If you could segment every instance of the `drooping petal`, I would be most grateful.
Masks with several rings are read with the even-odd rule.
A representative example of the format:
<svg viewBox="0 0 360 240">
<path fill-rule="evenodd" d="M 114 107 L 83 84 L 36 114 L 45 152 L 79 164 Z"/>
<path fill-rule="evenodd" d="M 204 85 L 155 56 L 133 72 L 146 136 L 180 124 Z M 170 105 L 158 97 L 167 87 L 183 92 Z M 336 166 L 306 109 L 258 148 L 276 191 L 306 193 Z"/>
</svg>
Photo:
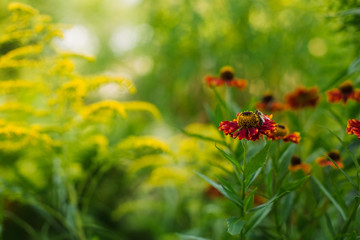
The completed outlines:
<svg viewBox="0 0 360 240">
<path fill-rule="evenodd" d="M 230 86 L 235 87 L 241 90 L 246 88 L 247 84 L 248 84 L 247 80 L 243 79 L 235 79 L 230 81 L 229 81 L 226 83 Z"/>
<path fill-rule="evenodd" d="M 232 120 L 234 121 L 224 121 L 220 122 L 218 129 L 220 131 L 224 131 L 225 136 L 226 135 L 234 133 L 235 131 L 239 129 L 239 127 L 236 121 L 237 120 Z"/>
<path fill-rule="evenodd" d="M 354 119 L 351 119 L 348 121 L 347 128 L 346 130 L 349 135 L 354 134 L 360 139 L 360 122 L 358 120 Z"/>
<path fill-rule="evenodd" d="M 300 138 L 300 134 L 299 132 L 295 132 L 283 138 L 284 143 L 285 142 L 289 142 L 290 141 L 297 144 L 300 142 L 301 136 Z"/>
<path fill-rule="evenodd" d="M 247 129 L 247 135 L 246 139 L 249 140 L 250 140 L 254 141 L 259 139 L 258 132 L 259 132 L 258 129 L 254 128 L 249 128 L 251 129 Z"/>
</svg>

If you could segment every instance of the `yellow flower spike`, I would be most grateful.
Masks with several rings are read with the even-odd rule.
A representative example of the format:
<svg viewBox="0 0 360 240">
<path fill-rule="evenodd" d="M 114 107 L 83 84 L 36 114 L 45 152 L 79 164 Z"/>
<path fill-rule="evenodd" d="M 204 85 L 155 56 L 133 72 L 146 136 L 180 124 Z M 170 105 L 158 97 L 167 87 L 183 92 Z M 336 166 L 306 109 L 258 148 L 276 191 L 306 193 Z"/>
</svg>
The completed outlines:
<svg viewBox="0 0 360 240">
<path fill-rule="evenodd" d="M 131 94 L 136 92 L 136 89 L 131 80 L 123 77 L 115 76 L 97 76 L 95 77 L 89 78 L 88 85 L 89 90 L 91 90 L 95 89 L 104 84 L 111 83 L 115 83 L 119 85 L 120 86 L 125 86 Z"/>
<path fill-rule="evenodd" d="M 11 112 L 16 114 L 19 113 L 25 113 L 36 116 L 43 116 L 47 114 L 47 111 L 37 110 L 30 105 L 18 102 L 6 102 L 6 103 L 0 106 L 0 111 L 2 112 L 9 113 Z"/>
<path fill-rule="evenodd" d="M 135 136 L 131 136 L 122 141 L 117 145 L 117 149 L 122 150 L 134 150 L 139 149 L 150 148 L 160 152 L 169 153 L 171 153 L 169 146 L 162 141 L 155 138 L 156 137 L 148 136 L 140 136 L 142 137 Z"/>
<path fill-rule="evenodd" d="M 31 145 L 36 141 L 40 141 L 49 146 L 58 146 L 59 144 L 58 142 L 51 139 L 48 135 L 41 133 L 38 132 L 33 129 L 27 127 L 19 126 L 11 124 L 8 124 L 0 127 L 0 136 L 4 136 L 3 137 L 6 143 L 6 140 L 10 140 L 14 138 L 18 139 L 17 140 L 16 142 L 12 141 L 10 141 L 9 149 L 10 147 L 11 149 L 11 144 L 15 143 L 15 149 L 17 149 L 16 144 L 17 142 L 20 146 L 20 148 L 26 146 Z M 1 146 L 3 144 L 1 143 L 0 143 Z"/>
<path fill-rule="evenodd" d="M 108 110 L 115 112 L 122 116 L 124 118 L 126 118 L 126 112 L 124 107 L 122 103 L 112 100 L 105 100 L 107 101 L 103 101 L 96 103 L 92 104 L 83 108 L 83 110 L 81 114 L 85 120 L 91 118 L 95 120 L 101 120 L 101 116 L 97 114 L 99 111 Z"/>
<path fill-rule="evenodd" d="M 159 167 L 154 170 L 148 180 L 148 184 L 155 187 L 162 186 L 167 186 L 180 185 L 184 184 L 188 181 L 189 175 L 188 171 L 185 170 L 180 168 L 168 166 L 163 166 L 165 167 Z"/>
<path fill-rule="evenodd" d="M 43 49 L 43 46 L 41 45 L 30 45 L 28 46 L 17 48 L 11 51 L 4 55 L 0 58 L 0 62 L 5 61 L 7 61 L 16 57 L 40 53 Z"/>
<path fill-rule="evenodd" d="M 17 2 L 13 2 L 8 5 L 8 10 L 11 11 L 22 11 L 33 15 L 38 14 L 38 11 L 30 6 L 22 3 Z"/>
<path fill-rule="evenodd" d="M 125 109 L 125 110 L 129 111 L 130 110 L 137 111 L 141 110 L 150 112 L 154 117 L 155 119 L 160 120 L 162 119 L 161 114 L 157 107 L 151 103 L 139 101 L 134 101 L 130 102 L 124 102 L 123 105 Z"/>
</svg>

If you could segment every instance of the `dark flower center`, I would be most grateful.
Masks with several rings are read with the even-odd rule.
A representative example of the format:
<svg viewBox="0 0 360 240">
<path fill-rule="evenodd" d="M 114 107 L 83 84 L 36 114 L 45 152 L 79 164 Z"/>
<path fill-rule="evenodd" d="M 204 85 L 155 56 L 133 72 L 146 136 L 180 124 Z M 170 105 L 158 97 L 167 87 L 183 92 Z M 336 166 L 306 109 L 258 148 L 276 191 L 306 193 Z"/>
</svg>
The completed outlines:
<svg viewBox="0 0 360 240">
<path fill-rule="evenodd" d="M 267 104 L 273 102 L 274 100 L 274 99 L 273 95 L 270 94 L 268 95 L 263 96 L 262 101 L 262 102 Z"/>
<path fill-rule="evenodd" d="M 233 72 L 229 70 L 226 70 L 222 72 L 221 71 L 220 78 L 227 81 L 230 81 L 234 79 L 234 72 Z"/>
<path fill-rule="evenodd" d="M 248 112 L 243 112 L 239 114 L 238 114 L 237 118 L 237 122 L 240 128 L 245 128 L 247 129 L 252 128 L 256 128 L 259 121 L 259 117 L 257 115 L 250 111 L 246 111 Z"/>
<path fill-rule="evenodd" d="M 291 159 L 291 165 L 293 166 L 300 165 L 301 164 L 301 160 L 300 157 L 296 156 L 293 156 Z"/>
<path fill-rule="evenodd" d="M 339 161 L 340 160 L 340 156 L 338 152 L 334 151 L 332 151 L 327 154 L 329 158 L 330 158 L 335 161 Z"/>
<path fill-rule="evenodd" d="M 347 82 L 345 82 L 339 86 L 339 89 L 342 94 L 351 94 L 353 91 L 353 86 L 351 82 L 345 81 Z"/>
</svg>

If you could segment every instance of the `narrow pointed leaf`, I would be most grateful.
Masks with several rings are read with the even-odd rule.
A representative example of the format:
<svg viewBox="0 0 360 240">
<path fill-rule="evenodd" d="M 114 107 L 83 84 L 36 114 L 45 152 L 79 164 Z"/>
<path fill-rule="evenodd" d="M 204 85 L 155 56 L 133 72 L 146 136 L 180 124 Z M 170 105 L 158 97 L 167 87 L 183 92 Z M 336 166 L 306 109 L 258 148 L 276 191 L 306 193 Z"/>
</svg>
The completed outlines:
<svg viewBox="0 0 360 240">
<path fill-rule="evenodd" d="M 309 179 L 310 176 L 306 175 L 308 176 L 306 176 L 302 178 L 289 183 L 288 183 L 282 187 L 284 190 L 285 191 L 294 191 L 301 187 L 304 183 L 305 181 Z"/>
<path fill-rule="evenodd" d="M 200 173 L 195 171 L 196 174 L 198 175 L 215 188 L 226 197 L 237 205 L 237 206 L 241 208 L 243 207 L 243 203 L 238 195 L 232 194 L 231 191 L 227 190 L 221 185 L 217 183 L 211 179 L 210 179 L 204 175 Z"/>
<path fill-rule="evenodd" d="M 223 156 L 227 159 L 233 164 L 241 169 L 239 164 L 231 155 L 227 153 L 223 150 L 219 148 L 219 147 L 215 145 L 216 148 L 221 152 Z"/>
<path fill-rule="evenodd" d="M 181 129 L 180 130 L 181 132 L 190 137 L 192 137 L 197 138 L 201 140 L 213 142 L 226 146 L 226 143 L 223 141 L 219 140 L 209 137 L 198 134 L 188 132 L 188 131 Z"/>
<path fill-rule="evenodd" d="M 240 234 L 242 230 L 245 223 L 246 222 L 238 217 L 231 217 L 227 219 L 228 232 L 232 235 L 236 235 Z"/>
<path fill-rule="evenodd" d="M 313 175 L 312 178 L 312 179 L 323 193 L 325 194 L 334 205 L 336 209 L 337 209 L 344 220 L 346 220 L 346 215 L 342 208 L 341 207 L 328 191 L 326 189 Z"/>
<path fill-rule="evenodd" d="M 244 171 L 245 171 L 245 175 L 247 178 L 252 176 L 250 175 L 254 173 L 263 166 L 267 158 L 267 157 L 271 142 L 267 142 L 267 143 L 263 148 L 262 150 L 261 150 L 246 163 Z"/>
</svg>

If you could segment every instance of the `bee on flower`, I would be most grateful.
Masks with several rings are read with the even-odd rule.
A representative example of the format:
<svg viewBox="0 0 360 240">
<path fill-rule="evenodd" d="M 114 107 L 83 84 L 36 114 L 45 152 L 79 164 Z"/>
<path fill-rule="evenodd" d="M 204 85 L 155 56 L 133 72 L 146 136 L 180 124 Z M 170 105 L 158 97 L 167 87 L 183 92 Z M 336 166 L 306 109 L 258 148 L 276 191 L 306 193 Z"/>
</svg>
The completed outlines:
<svg viewBox="0 0 360 240">
<path fill-rule="evenodd" d="M 331 103 L 336 103 L 342 101 L 344 105 L 350 99 L 354 100 L 360 103 L 360 90 L 356 89 L 354 89 L 354 87 L 351 81 L 349 80 L 348 80 L 340 84 L 338 88 L 327 91 L 327 101 Z"/>
<path fill-rule="evenodd" d="M 359 121 L 355 119 L 351 119 L 349 120 L 348 121 L 347 128 L 346 130 L 349 135 L 355 134 L 360 140 L 360 121 Z"/>
<path fill-rule="evenodd" d="M 270 92 L 266 92 L 263 96 L 261 102 L 259 102 L 256 104 L 256 108 L 260 110 L 260 111 L 269 112 L 281 111 L 286 109 L 286 105 L 282 103 L 275 101 L 275 99 L 272 93 Z"/>
<path fill-rule="evenodd" d="M 230 135 L 233 139 L 237 138 L 240 140 L 244 139 L 254 141 L 258 140 L 264 135 L 268 136 L 272 135 L 276 128 L 275 122 L 271 120 L 272 115 L 267 115 L 257 110 L 255 112 L 249 111 L 245 111 L 237 114 L 237 118 L 231 121 L 224 121 L 220 122 L 218 129 L 220 131 L 224 131 L 224 135 Z"/>
<path fill-rule="evenodd" d="M 311 171 L 311 166 L 309 164 L 305 163 L 302 162 L 301 158 L 295 155 L 293 156 L 292 156 L 290 165 L 288 167 L 289 170 L 293 172 L 296 172 L 300 170 L 304 172 L 305 174 L 309 174 Z"/>
<path fill-rule="evenodd" d="M 340 155 L 340 152 L 336 150 L 333 150 L 325 154 L 327 155 L 325 156 L 320 157 L 315 160 L 318 165 L 322 167 L 330 166 L 336 169 L 337 169 L 336 165 L 329 159 L 331 159 L 337 164 L 339 168 L 343 168 L 344 166 L 342 162 L 342 159 Z"/>
<path fill-rule="evenodd" d="M 290 109 L 296 110 L 301 109 L 307 107 L 314 107 L 316 106 L 318 102 L 320 97 L 319 96 L 318 89 L 317 87 L 307 88 L 301 87 L 297 87 L 294 91 L 289 93 L 285 96 L 285 100 Z"/>
<path fill-rule="evenodd" d="M 286 125 L 282 125 L 278 124 L 275 129 L 274 133 L 268 136 L 268 139 L 276 140 L 280 140 L 281 139 L 285 142 L 292 142 L 298 144 L 300 141 L 301 137 L 299 132 L 294 132 L 290 134 L 288 133 L 290 132 L 288 127 Z"/>
<path fill-rule="evenodd" d="M 229 66 L 224 66 L 226 67 L 221 68 L 219 77 L 211 76 L 206 76 L 204 80 L 209 87 L 226 85 L 231 87 L 235 87 L 242 90 L 245 89 L 248 83 L 247 80 L 243 79 L 239 79 L 235 78 L 235 74 L 233 68 Z"/>
</svg>

